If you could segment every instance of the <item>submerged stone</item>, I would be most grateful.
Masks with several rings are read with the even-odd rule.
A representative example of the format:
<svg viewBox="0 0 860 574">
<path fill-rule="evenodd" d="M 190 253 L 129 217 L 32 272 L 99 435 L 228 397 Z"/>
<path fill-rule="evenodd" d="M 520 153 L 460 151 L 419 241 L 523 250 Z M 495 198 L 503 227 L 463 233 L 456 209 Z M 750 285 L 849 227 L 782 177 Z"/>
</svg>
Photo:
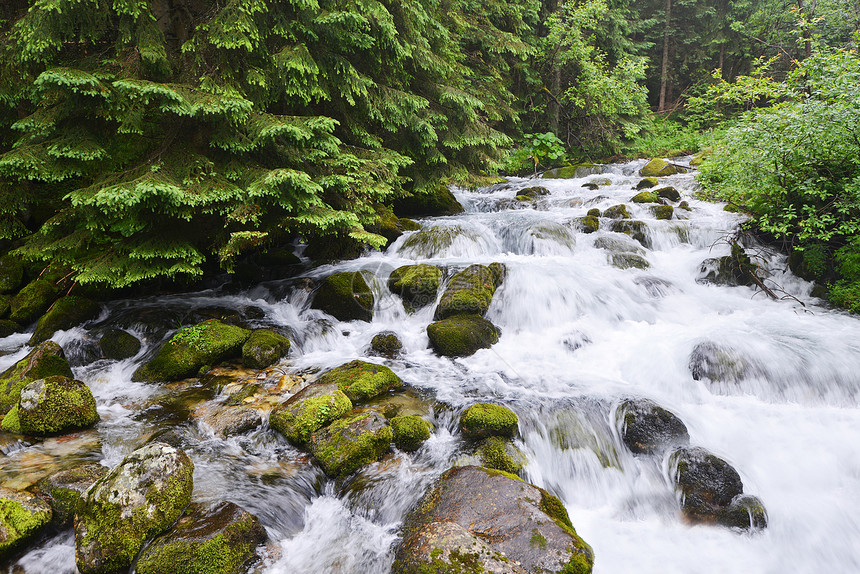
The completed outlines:
<svg viewBox="0 0 860 574">
<path fill-rule="evenodd" d="M 50 506 L 40 499 L 26 492 L 0 487 L 0 560 L 5 559 L 14 549 L 19 547 L 35 537 L 43 527 L 50 522 L 52 514 Z"/>
<path fill-rule="evenodd" d="M 294 395 L 287 401 L 273 410 L 269 417 L 269 426 L 282 434 L 292 443 L 298 446 L 306 444 L 314 432 L 352 411 L 353 405 L 349 398 L 339 389 L 337 384 L 333 382 L 324 382 L 309 385 Z"/>
<path fill-rule="evenodd" d="M 488 310 L 495 292 L 502 280 L 501 276 L 485 265 L 472 265 L 451 278 L 435 312 L 435 319 L 440 320 L 456 315 L 484 315 Z"/>
<path fill-rule="evenodd" d="M 671 220 L 674 214 L 674 208 L 670 205 L 660 205 L 652 208 L 652 212 L 653 212 L 657 220 Z"/>
<path fill-rule="evenodd" d="M 75 550 L 76 564 L 81 574 L 97 574 L 127 570 L 146 541 L 168 529 L 180 516 L 189 503 L 193 486 L 193 464 L 184 452 L 166 444 L 156 442 L 134 451 L 105 476 L 94 483 L 86 493 L 75 521 Z"/>
<path fill-rule="evenodd" d="M 18 403 L 21 391 L 26 385 L 36 380 L 57 375 L 73 378 L 70 366 L 61 347 L 53 341 L 47 341 L 40 344 L 25 357 L 0 375 L 0 413 L 5 413 Z"/>
<path fill-rule="evenodd" d="M 597 217 L 590 215 L 588 215 L 577 220 L 577 223 L 582 232 L 588 234 L 593 233 L 599 230 L 599 221 Z"/>
<path fill-rule="evenodd" d="M 393 441 L 398 448 L 408 452 L 412 452 L 418 449 L 431 435 L 431 424 L 419 416 L 401 416 L 393 417 L 390 422 L 393 432 Z"/>
<path fill-rule="evenodd" d="M 459 315 L 429 324 L 426 330 L 433 350 L 441 356 L 460 357 L 472 355 L 480 349 L 489 348 L 499 340 L 500 330 L 490 322 L 479 315 Z"/>
<path fill-rule="evenodd" d="M 533 186 L 531 187 L 523 188 L 516 194 L 519 196 L 523 196 L 533 198 L 539 196 L 547 195 L 550 193 L 548 189 L 542 186 Z"/>
<path fill-rule="evenodd" d="M 251 331 L 236 326 L 224 324 L 216 319 L 210 319 L 199 324 L 181 329 L 157 351 L 155 357 L 136 370 L 131 380 L 148 382 L 161 381 L 176 381 L 196 375 L 205 367 L 210 367 L 230 358 L 239 356 L 243 345 L 251 335 Z"/>
<path fill-rule="evenodd" d="M 650 263 L 645 258 L 640 255 L 633 253 L 621 252 L 623 253 L 613 253 L 609 256 L 611 265 L 619 269 L 626 269 L 635 268 L 643 270 L 650 268 Z"/>
<path fill-rule="evenodd" d="M 269 329 L 257 329 L 252 331 L 249 338 L 242 346 L 243 366 L 255 369 L 264 369 L 278 362 L 281 358 L 286 357 L 290 349 L 290 341 L 284 336 Z"/>
<path fill-rule="evenodd" d="M 755 279 L 757 268 L 741 246 L 736 243 L 732 245 L 731 255 L 718 258 L 712 258 L 704 260 L 700 267 L 697 282 L 731 286 L 749 286 L 755 284 Z"/>
<path fill-rule="evenodd" d="M 100 419 L 97 411 L 96 402 L 88 386 L 82 382 L 63 376 L 52 376 L 29 383 L 22 389 L 16 412 L 21 433 L 38 436 L 48 436 L 88 428 L 96 424 Z"/>
<path fill-rule="evenodd" d="M 392 272 L 388 281 L 388 286 L 391 291 L 401 297 L 408 311 L 419 309 L 435 302 L 442 274 L 441 269 L 430 265 L 410 265 L 400 267 Z"/>
<path fill-rule="evenodd" d="M 10 319 L 20 324 L 26 325 L 33 322 L 46 312 L 56 298 L 58 291 L 57 286 L 47 280 L 37 279 L 26 286 L 10 300 Z"/>
<path fill-rule="evenodd" d="M 506 407 L 489 403 L 474 403 L 462 413 L 460 419 L 460 428 L 465 438 L 475 440 L 495 436 L 510 438 L 516 434 L 518 429 L 518 417 L 513 411 Z"/>
<path fill-rule="evenodd" d="M 223 502 L 210 509 L 194 504 L 170 532 L 158 538 L 142 552 L 134 570 L 139 574 L 240 574 L 246 571 L 246 566 L 255 556 L 255 549 L 267 540 L 267 534 L 257 517 L 230 502 Z"/>
<path fill-rule="evenodd" d="M 626 234 L 638 242 L 644 247 L 649 248 L 651 245 L 647 224 L 638 220 L 621 220 L 614 221 L 610 227 L 611 231 Z"/>
<path fill-rule="evenodd" d="M 362 467 L 378 460 L 387 452 L 393 439 L 393 430 L 384 417 L 376 411 L 368 410 L 347 418 L 340 419 L 313 433 L 310 443 L 310 451 L 329 476 L 340 477 L 348 475 Z"/>
<path fill-rule="evenodd" d="M 343 272 L 334 274 L 324 279 L 315 295 L 311 307 L 321 310 L 341 321 L 361 320 L 370 321 L 373 315 L 374 297 L 362 273 L 358 272 Z"/>
<path fill-rule="evenodd" d="M 473 466 L 447 470 L 406 517 L 402 540 L 396 550 L 392 574 L 407 574 L 471 572 L 590 574 L 594 560 L 593 550 L 576 533 L 561 501 L 543 490 L 526 483 L 507 473 Z"/>
<path fill-rule="evenodd" d="M 694 380 L 700 380 L 725 383 L 735 383 L 754 375 L 761 374 L 744 354 L 734 348 L 709 341 L 705 341 L 697 344 L 692 351 L 689 360 L 689 369 Z"/>
<path fill-rule="evenodd" d="M 52 337 L 55 332 L 72 328 L 97 317 L 100 310 L 99 304 L 87 298 L 75 296 L 69 296 L 58 299 L 48 311 L 39 319 L 34 333 L 27 344 L 33 346 Z"/>
<path fill-rule="evenodd" d="M 317 384 L 324 384 L 333 383 L 352 401 L 365 401 L 387 392 L 398 389 L 403 385 L 402 381 L 392 370 L 384 366 L 359 360 L 355 360 L 330 370 L 325 373 L 317 380 Z"/>
<path fill-rule="evenodd" d="M 685 445 L 689 444 L 689 435 L 686 427 L 677 416 L 647 399 L 631 399 L 623 402 L 618 410 L 618 417 L 622 439 L 625 444 L 632 452 L 642 454 L 658 454 L 673 446 Z"/>
<path fill-rule="evenodd" d="M 104 356 L 109 359 L 120 360 L 135 356 L 139 351 L 141 347 L 140 339 L 121 329 L 109 329 L 98 342 Z"/>
</svg>

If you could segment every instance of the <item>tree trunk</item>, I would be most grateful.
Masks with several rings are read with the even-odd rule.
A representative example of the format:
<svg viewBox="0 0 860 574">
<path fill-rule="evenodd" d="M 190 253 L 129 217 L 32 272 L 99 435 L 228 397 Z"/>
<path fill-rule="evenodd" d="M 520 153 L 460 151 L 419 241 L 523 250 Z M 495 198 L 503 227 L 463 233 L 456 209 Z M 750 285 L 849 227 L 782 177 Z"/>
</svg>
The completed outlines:
<svg viewBox="0 0 860 574">
<path fill-rule="evenodd" d="M 668 76 L 669 56 L 669 48 L 670 28 L 672 0 L 666 0 L 666 15 L 662 59 L 660 89 L 658 108 L 658 112 L 664 112 L 666 104 L 666 92 Z"/>
</svg>

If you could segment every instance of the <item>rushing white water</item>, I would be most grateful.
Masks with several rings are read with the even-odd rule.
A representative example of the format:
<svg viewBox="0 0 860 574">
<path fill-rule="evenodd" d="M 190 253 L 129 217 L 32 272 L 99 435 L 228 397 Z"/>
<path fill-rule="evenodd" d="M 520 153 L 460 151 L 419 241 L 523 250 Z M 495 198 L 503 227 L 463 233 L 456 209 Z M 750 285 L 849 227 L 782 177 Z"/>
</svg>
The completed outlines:
<svg viewBox="0 0 860 574">
<path fill-rule="evenodd" d="M 240 293 L 211 292 L 112 304 L 102 323 L 126 327 L 148 343 L 137 357 L 123 362 L 90 361 L 94 340 L 80 328 L 55 336 L 78 365 L 74 373 L 92 387 L 103 419 L 96 431 L 81 434 L 75 456 L 112 465 L 158 432 L 176 432 L 195 463 L 195 500 L 232 500 L 260 517 L 273 541 L 259 570 L 266 573 L 388 573 L 401 520 L 435 478 L 464 453 L 456 424 L 458 411 L 478 399 L 506 404 L 520 415 L 520 447 L 528 457 L 524 478 L 562 498 L 580 535 L 594 547 L 596 574 L 679 574 L 860 572 L 860 322 L 853 316 L 826 309 L 808 295 L 812 286 L 787 272 L 784 258 L 757 245 L 749 249 L 770 272 L 770 284 L 791 297 L 776 301 L 751 288 L 715 286 L 697 282 L 701 261 L 729 253 L 725 240 L 742 218 L 693 197 L 695 183 L 689 174 L 662 179 L 680 190 L 693 211 L 677 210 L 673 221 L 656 220 L 649 206 L 629 203 L 642 161 L 607 167 L 605 174 L 570 180 L 517 180 L 489 189 L 456 192 L 467 213 L 422 221 L 425 231 L 405 234 L 385 252 L 313 269 L 305 275 L 316 279 L 340 270 L 368 270 L 377 298 L 374 321 L 341 323 L 309 307 L 310 293 L 300 281 L 271 282 Z M 435 434 L 414 456 L 399 452 L 339 483 L 330 480 L 303 454 L 265 426 L 242 437 L 221 440 L 172 403 L 217 404 L 225 397 L 201 384 L 180 387 L 130 383 L 130 375 L 148 351 L 182 324 L 213 307 L 233 309 L 253 325 L 288 327 L 295 345 L 283 372 L 328 368 L 365 355 L 373 334 L 394 330 L 405 346 L 399 359 L 386 361 L 404 380 L 442 405 L 434 411 Z M 663 459 L 631 455 L 620 440 L 614 413 L 621 399 L 645 397 L 676 413 L 687 425 L 692 442 L 729 461 L 742 476 L 746 492 L 760 497 L 768 512 L 769 528 L 747 535 L 712 526 L 685 525 Z M 499 344 L 465 359 L 438 358 L 429 348 L 425 328 L 432 320 L 432 305 L 410 315 L 385 286 L 388 274 L 398 266 L 422 261 L 446 268 L 446 278 L 471 263 L 504 262 L 508 273 L 486 316 L 503 330 Z M 622 202 L 648 226 L 647 250 L 626 236 L 608 231 L 606 218 L 597 233 L 583 234 L 575 221 L 595 206 L 601 210 Z M 19 560 L 16 572 L 74 573 L 72 537 L 63 533 L 49 538 Z M 4 467 L 37 471 L 51 457 L 73 455 L 55 440 L 32 445 L 7 440 Z M 720 349 L 733 360 L 737 371 L 720 382 L 693 379 L 689 363 L 695 348 Z M 637 253 L 650 263 L 648 270 L 615 268 L 605 247 Z M 0 340 L 0 369 L 26 354 L 25 335 Z M 519 189 L 542 184 L 552 192 L 527 205 L 513 200 Z M 596 192 L 581 186 L 591 180 L 606 180 Z M 435 235 L 429 246 L 418 240 L 429 228 Z M 16 478 L 5 472 L 0 483 L 14 485 Z"/>
</svg>

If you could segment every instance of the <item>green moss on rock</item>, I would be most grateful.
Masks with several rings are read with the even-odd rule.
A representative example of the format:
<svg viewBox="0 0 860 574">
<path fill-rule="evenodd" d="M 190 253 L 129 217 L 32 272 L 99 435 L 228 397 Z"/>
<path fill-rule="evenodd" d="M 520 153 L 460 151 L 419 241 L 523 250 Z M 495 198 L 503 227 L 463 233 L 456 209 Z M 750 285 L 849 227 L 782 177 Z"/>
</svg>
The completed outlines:
<svg viewBox="0 0 860 574">
<path fill-rule="evenodd" d="M 669 186 L 653 190 L 653 193 L 659 197 L 671 201 L 679 201 L 681 197 L 679 192 L 673 187 Z"/>
<path fill-rule="evenodd" d="M 69 296 L 58 299 L 53 305 L 38 321 L 35 331 L 28 344 L 32 346 L 51 338 L 56 331 L 67 330 L 97 317 L 100 310 L 99 304 L 87 298 L 75 296 Z"/>
<path fill-rule="evenodd" d="M 579 226 L 583 232 L 587 234 L 595 232 L 599 230 L 599 221 L 597 217 L 590 215 L 580 218 L 578 221 Z"/>
<path fill-rule="evenodd" d="M 287 401 L 273 410 L 269 418 L 269 426 L 282 434 L 292 443 L 299 446 L 306 444 L 314 432 L 352 411 L 353 405 L 349 398 L 340 390 L 336 383 L 316 383 L 304 388 Z"/>
<path fill-rule="evenodd" d="M 239 356 L 243 345 L 251 335 L 251 331 L 235 326 L 222 323 L 215 318 L 179 331 L 159 349 L 154 358 L 139 368 L 132 376 L 133 381 L 175 381 L 197 375 L 202 367 L 214 365 L 230 358 Z"/>
<path fill-rule="evenodd" d="M 37 493 L 50 505 L 53 511 L 53 522 L 58 525 L 65 525 L 71 522 L 81 503 L 85 491 L 97 480 L 106 475 L 109 469 L 99 464 L 88 464 L 61 471 L 53 474 L 40 480 L 36 486 Z"/>
<path fill-rule="evenodd" d="M 336 421 L 314 433 L 311 438 L 310 451 L 329 476 L 340 477 L 348 475 L 362 467 L 378 460 L 387 452 L 393 439 L 393 430 L 386 420 L 380 413 L 370 410 Z"/>
<path fill-rule="evenodd" d="M 136 337 L 125 331 L 120 329 L 109 329 L 101 338 L 99 342 L 100 347 L 104 356 L 109 359 L 120 360 L 135 356 L 139 352 L 141 345 L 140 340 Z"/>
<path fill-rule="evenodd" d="M 388 358 L 395 358 L 400 352 L 402 348 L 402 344 L 396 333 L 392 331 L 385 331 L 375 334 L 371 341 L 371 353 Z"/>
<path fill-rule="evenodd" d="M 480 349 L 489 348 L 499 340 L 500 330 L 490 322 L 479 315 L 459 315 L 431 323 L 426 329 L 431 346 L 435 352 L 442 356 L 455 357 L 470 356 Z"/>
<path fill-rule="evenodd" d="M 592 163 L 583 163 L 577 165 L 569 166 L 565 166 L 548 170 L 542 174 L 542 178 L 547 179 L 568 179 L 585 177 L 591 175 L 603 173 L 603 167 Z"/>
<path fill-rule="evenodd" d="M 612 219 L 631 219 L 631 215 L 626 205 L 620 204 L 608 208 L 603 212 L 603 216 Z"/>
<path fill-rule="evenodd" d="M 364 277 L 361 272 L 343 272 L 334 274 L 324 279 L 316 293 L 311 306 L 316 309 L 321 310 L 341 321 L 359 320 L 370 321 L 373 315 L 374 297 Z"/>
<path fill-rule="evenodd" d="M 466 269 L 456 274 L 451 278 L 435 312 L 435 319 L 440 320 L 456 315 L 467 315 L 474 314 L 483 316 L 488 310 L 495 292 L 501 281 L 499 275 L 486 266 L 482 265 L 471 265 Z"/>
<path fill-rule="evenodd" d="M 21 389 L 31 382 L 48 377 L 57 375 L 72 378 L 73 374 L 61 347 L 53 341 L 47 341 L 40 344 L 25 357 L 0 375 L 0 413 L 6 412 L 19 402 Z"/>
<path fill-rule="evenodd" d="M 637 220 L 619 220 L 613 222 L 610 228 L 611 231 L 626 234 L 638 242 L 643 246 L 647 248 L 651 246 L 650 238 L 648 232 L 648 227 L 644 222 Z"/>
<path fill-rule="evenodd" d="M 268 329 L 255 329 L 242 347 L 243 366 L 255 369 L 262 369 L 271 366 L 287 355 L 290 349 L 290 342 L 285 336 Z"/>
<path fill-rule="evenodd" d="M 180 516 L 189 503 L 193 486 L 193 463 L 183 451 L 163 443 L 151 443 L 127 456 L 105 476 L 94 483 L 86 493 L 75 522 L 75 544 L 76 564 L 81 574 L 97 574 L 127 570 L 146 541 L 168 529 Z"/>
<path fill-rule="evenodd" d="M 686 172 L 686 170 L 678 167 L 662 159 L 656 158 L 648 162 L 639 172 L 642 177 L 662 177 Z"/>
<path fill-rule="evenodd" d="M 467 408 L 460 417 L 460 429 L 465 437 L 471 439 L 481 439 L 493 436 L 511 438 L 516 434 L 518 426 L 518 417 L 513 411 L 506 407 L 488 403 L 476 403 Z"/>
<path fill-rule="evenodd" d="M 88 386 L 82 382 L 63 376 L 52 376 L 32 382 L 23 387 L 17 407 L 17 414 L 21 431 L 24 435 L 47 436 L 70 431 L 88 428 L 96 424 L 100 419 L 97 411 L 96 402 Z"/>
<path fill-rule="evenodd" d="M 41 279 L 37 279 L 26 286 L 10 300 L 10 319 L 21 324 L 29 324 L 36 320 L 47 311 L 56 298 L 58 290 L 55 284 Z"/>
<path fill-rule="evenodd" d="M 431 435 L 431 424 L 421 417 L 408 415 L 391 418 L 390 422 L 393 432 L 393 441 L 398 448 L 405 451 L 410 452 L 417 450 Z"/>
<path fill-rule="evenodd" d="M 435 302 L 440 283 L 442 273 L 439 268 L 428 265 L 409 265 L 400 267 L 393 271 L 388 280 L 388 285 L 390 290 L 401 297 L 408 311 L 421 308 Z"/>
<path fill-rule="evenodd" d="M 646 191 L 644 191 L 635 195 L 631 200 L 634 203 L 659 203 L 660 201 L 658 196 L 654 193 Z"/>
<path fill-rule="evenodd" d="M 672 220 L 674 213 L 674 208 L 670 205 L 661 205 L 653 208 L 652 210 L 657 220 Z"/>
<path fill-rule="evenodd" d="M 508 440 L 504 438 L 496 436 L 491 436 L 483 441 L 478 448 L 477 453 L 480 457 L 482 466 L 516 475 L 520 473 L 526 461 L 525 455 Z"/>
<path fill-rule="evenodd" d="M 597 208 L 592 208 L 588 210 L 587 215 L 588 217 L 592 217 L 597 218 L 601 217 L 601 213 L 599 209 Z"/>
<path fill-rule="evenodd" d="M 18 412 L 18 406 L 16 403 L 3 417 L 0 427 L 3 430 L 11 433 L 22 434 Z"/>
<path fill-rule="evenodd" d="M 656 177 L 645 177 L 638 182 L 636 186 L 637 190 L 649 189 L 657 186 L 659 182 Z"/>
<path fill-rule="evenodd" d="M 0 487 L 0 560 L 4 559 L 16 548 L 24 544 L 35 537 L 44 526 L 50 521 L 52 514 L 51 510 L 47 503 L 26 492 Z"/>
<path fill-rule="evenodd" d="M 399 389 L 403 384 L 401 379 L 388 367 L 359 360 L 355 360 L 330 370 L 323 374 L 316 382 L 323 384 L 334 383 L 351 401 L 365 401 L 392 390 Z"/>
<path fill-rule="evenodd" d="M 245 566 L 254 558 L 256 547 L 266 541 L 266 532 L 256 517 L 230 502 L 223 502 L 210 510 L 198 505 L 192 505 L 192 509 L 184 515 L 170 532 L 158 538 L 142 552 L 134 570 L 139 574 L 240 574 L 246 570 Z"/>
<path fill-rule="evenodd" d="M 21 331 L 21 327 L 16 323 L 10 320 L 1 319 L 0 322 L 0 339 L 10 336 L 15 333 Z"/>
<path fill-rule="evenodd" d="M 621 253 L 612 253 L 609 257 L 610 263 L 615 267 L 619 269 L 626 269 L 635 268 L 644 270 L 650 268 L 650 264 L 643 256 L 633 253 L 623 252 Z"/>
</svg>

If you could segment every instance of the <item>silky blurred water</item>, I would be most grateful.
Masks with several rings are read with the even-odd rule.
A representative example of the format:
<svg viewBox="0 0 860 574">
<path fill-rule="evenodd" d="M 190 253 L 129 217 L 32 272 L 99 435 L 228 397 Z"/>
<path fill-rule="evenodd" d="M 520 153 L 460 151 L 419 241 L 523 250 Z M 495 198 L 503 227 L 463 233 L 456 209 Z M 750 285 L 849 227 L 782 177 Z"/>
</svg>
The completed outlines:
<svg viewBox="0 0 860 574">
<path fill-rule="evenodd" d="M 693 211 L 676 210 L 672 221 L 656 220 L 650 206 L 630 203 L 643 161 L 607 166 L 606 173 L 568 180 L 515 179 L 494 188 L 455 192 L 467 211 L 461 215 L 423 220 L 424 230 L 403 235 L 386 252 L 309 270 L 304 276 L 316 279 L 338 271 L 367 270 L 377 297 L 373 322 L 342 323 L 310 307 L 311 293 L 300 280 L 272 281 L 241 292 L 209 292 L 111 304 L 102 322 L 122 325 L 146 343 L 139 355 L 123 362 L 88 361 L 94 337 L 80 328 L 55 335 L 98 400 L 102 422 L 67 453 L 60 444 L 5 442 L 0 482 L 15 485 L 15 473 L 70 455 L 111 465 L 160 432 L 182 430 L 182 445 L 195 462 L 195 499 L 202 502 L 231 500 L 259 516 L 272 538 L 259 573 L 388 573 L 401 520 L 432 482 L 463 453 L 456 423 L 459 410 L 478 400 L 504 403 L 520 415 L 519 445 L 528 458 L 524 478 L 561 497 L 579 534 L 595 549 L 597 574 L 679 574 L 859 572 L 860 562 L 860 320 L 825 308 L 809 294 L 812 286 L 789 273 L 784 257 L 757 245 L 748 246 L 782 300 L 774 300 L 752 288 L 716 286 L 697 282 L 701 261 L 730 253 L 726 240 L 743 218 L 694 197 L 696 186 L 691 174 L 660 178 L 680 191 Z M 330 481 L 305 455 L 266 427 L 225 441 L 163 406 L 180 396 L 217 403 L 224 397 L 203 387 L 131 383 L 130 375 L 150 350 L 193 316 L 212 306 L 233 308 L 252 325 L 288 328 L 294 342 L 290 358 L 279 366 L 286 374 L 329 368 L 365 355 L 374 333 L 395 330 L 404 345 L 401 357 L 383 362 L 440 406 L 431 411 L 436 433 L 415 455 L 397 452 L 342 482 Z M 767 530 L 748 534 L 683 523 L 664 459 L 631 455 L 621 442 L 614 412 L 621 399 L 645 397 L 676 413 L 688 427 L 692 442 L 729 461 L 742 476 L 746 492 L 761 497 L 770 518 Z M 504 262 L 508 273 L 486 316 L 503 330 L 499 343 L 468 358 L 442 359 L 429 350 L 425 327 L 432 321 L 433 305 L 409 315 L 385 285 L 392 269 L 417 262 L 439 265 L 447 277 L 473 263 Z M 648 226 L 648 249 L 609 229 L 608 219 L 597 233 L 584 234 L 576 221 L 592 208 L 604 209 L 620 202 Z M 65 532 L 49 538 L 18 561 L 15 572 L 74 572 L 73 539 Z M 690 355 L 699 346 L 728 350 L 743 368 L 723 381 L 693 380 Z M 651 264 L 647 270 L 613 268 L 609 251 L 599 245 L 637 252 Z M 26 335 L 0 339 L 0 369 L 26 355 Z M 551 192 L 529 204 L 513 201 L 519 190 L 539 183 Z M 588 181 L 606 183 L 593 192 L 581 186 Z M 433 233 L 434 241 L 421 242 L 421 233 Z"/>
</svg>

